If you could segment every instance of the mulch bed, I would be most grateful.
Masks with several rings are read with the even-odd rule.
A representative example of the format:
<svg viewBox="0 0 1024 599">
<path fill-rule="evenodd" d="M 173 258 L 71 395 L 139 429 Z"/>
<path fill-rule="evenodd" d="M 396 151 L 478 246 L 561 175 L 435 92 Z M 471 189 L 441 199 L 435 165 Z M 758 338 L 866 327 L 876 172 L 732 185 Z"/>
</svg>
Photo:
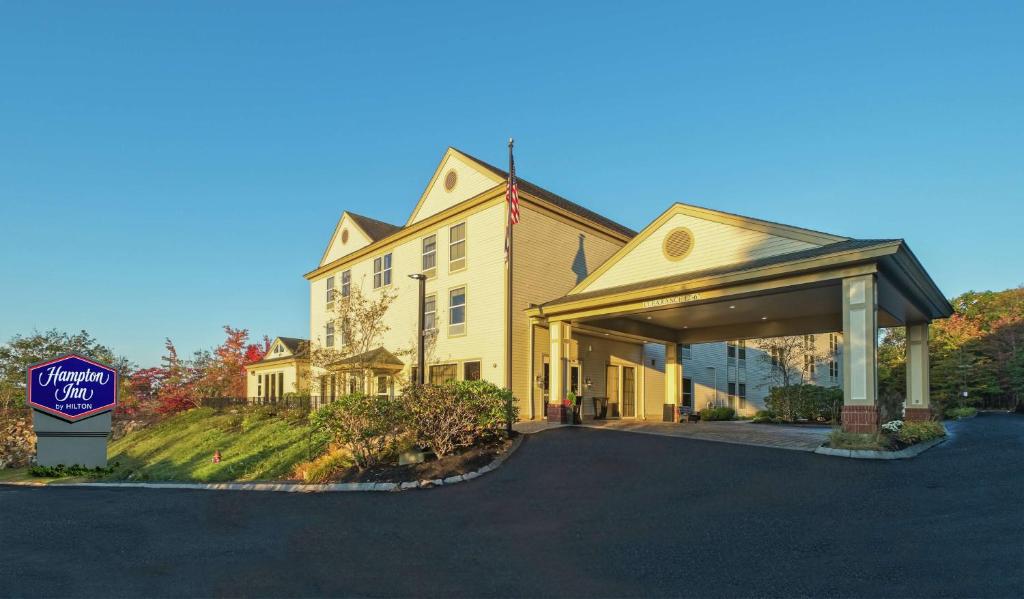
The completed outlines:
<svg viewBox="0 0 1024 599">
<path fill-rule="evenodd" d="M 403 465 L 393 464 L 381 466 L 361 471 L 353 467 L 340 472 L 330 482 L 400 482 L 442 479 L 471 472 L 489 464 L 497 457 L 510 449 L 513 440 L 496 439 L 463 450 L 457 453 L 438 459 L 429 453 L 424 463 Z"/>
</svg>

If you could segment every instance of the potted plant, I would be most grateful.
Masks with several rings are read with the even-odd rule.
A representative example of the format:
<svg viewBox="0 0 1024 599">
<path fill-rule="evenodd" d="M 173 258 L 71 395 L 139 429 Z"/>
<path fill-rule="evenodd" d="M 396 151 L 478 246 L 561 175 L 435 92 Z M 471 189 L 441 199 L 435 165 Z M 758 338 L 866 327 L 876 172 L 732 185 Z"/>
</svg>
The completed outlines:
<svg viewBox="0 0 1024 599">
<path fill-rule="evenodd" d="M 580 407 L 578 398 L 573 391 L 569 391 L 566 395 L 565 403 L 567 414 L 567 423 L 572 424 L 581 424 L 581 418 L 579 410 Z"/>
</svg>

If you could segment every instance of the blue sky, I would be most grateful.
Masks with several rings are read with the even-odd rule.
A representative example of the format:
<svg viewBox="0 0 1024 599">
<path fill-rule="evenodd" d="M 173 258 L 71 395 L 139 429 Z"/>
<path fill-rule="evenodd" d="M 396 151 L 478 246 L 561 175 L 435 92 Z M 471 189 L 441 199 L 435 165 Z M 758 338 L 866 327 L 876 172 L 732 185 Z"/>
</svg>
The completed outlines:
<svg viewBox="0 0 1024 599">
<path fill-rule="evenodd" d="M 675 200 L 857 237 L 904 237 L 947 295 L 1024 283 L 1020 247 L 1024 189 L 1024 2 L 690 3 L 506 3 L 0 2 L 0 212 L 3 216 L 0 340 L 38 328 L 84 329 L 144 366 L 157 362 L 166 336 L 187 352 L 219 343 L 224 323 L 272 335 L 308 336 L 308 287 L 301 275 L 315 266 L 342 209 L 403 223 L 448 144 L 501 165 L 508 136 L 517 138 L 517 167 L 522 176 L 639 230 Z"/>
</svg>

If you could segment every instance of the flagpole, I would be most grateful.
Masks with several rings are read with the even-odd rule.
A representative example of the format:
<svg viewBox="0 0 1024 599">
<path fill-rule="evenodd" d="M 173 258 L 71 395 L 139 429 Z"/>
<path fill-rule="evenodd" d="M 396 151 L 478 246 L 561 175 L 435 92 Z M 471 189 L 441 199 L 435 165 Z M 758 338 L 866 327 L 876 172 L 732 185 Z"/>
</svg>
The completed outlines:
<svg viewBox="0 0 1024 599">
<path fill-rule="evenodd" d="M 512 314 L 513 305 L 512 298 L 513 268 L 513 236 L 514 228 L 512 224 L 511 202 L 507 191 L 506 202 L 506 233 L 507 237 L 506 286 L 506 346 L 505 350 L 506 386 L 511 392 L 512 388 L 512 346 L 513 332 L 512 325 L 513 321 Z M 509 160 L 509 180 L 507 184 L 511 185 L 511 181 L 513 165 L 513 150 L 514 140 L 510 137 L 508 142 Z M 510 400 L 507 410 L 507 434 L 510 438 L 512 434 L 512 408 Z"/>
</svg>

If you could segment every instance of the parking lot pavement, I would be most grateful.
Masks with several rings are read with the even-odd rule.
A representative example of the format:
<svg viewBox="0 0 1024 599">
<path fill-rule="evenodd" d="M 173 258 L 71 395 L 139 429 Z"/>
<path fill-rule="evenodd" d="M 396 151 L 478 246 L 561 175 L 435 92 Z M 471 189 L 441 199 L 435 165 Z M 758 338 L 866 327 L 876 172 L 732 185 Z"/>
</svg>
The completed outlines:
<svg viewBox="0 0 1024 599">
<path fill-rule="evenodd" d="M 468 483 L 435 489 L 392 493 L 284 494 L 280 493 L 0 487 L 0 594 L 15 596 L 301 596 L 350 595 L 397 596 L 781 596 L 1016 597 L 1024 595 L 1024 572 L 1019 566 L 1024 531 L 1024 416 L 986 415 L 953 425 L 953 439 L 909 461 L 842 460 L 808 453 L 682 438 L 567 427 L 527 436 L 520 449 L 497 471 Z"/>
</svg>

